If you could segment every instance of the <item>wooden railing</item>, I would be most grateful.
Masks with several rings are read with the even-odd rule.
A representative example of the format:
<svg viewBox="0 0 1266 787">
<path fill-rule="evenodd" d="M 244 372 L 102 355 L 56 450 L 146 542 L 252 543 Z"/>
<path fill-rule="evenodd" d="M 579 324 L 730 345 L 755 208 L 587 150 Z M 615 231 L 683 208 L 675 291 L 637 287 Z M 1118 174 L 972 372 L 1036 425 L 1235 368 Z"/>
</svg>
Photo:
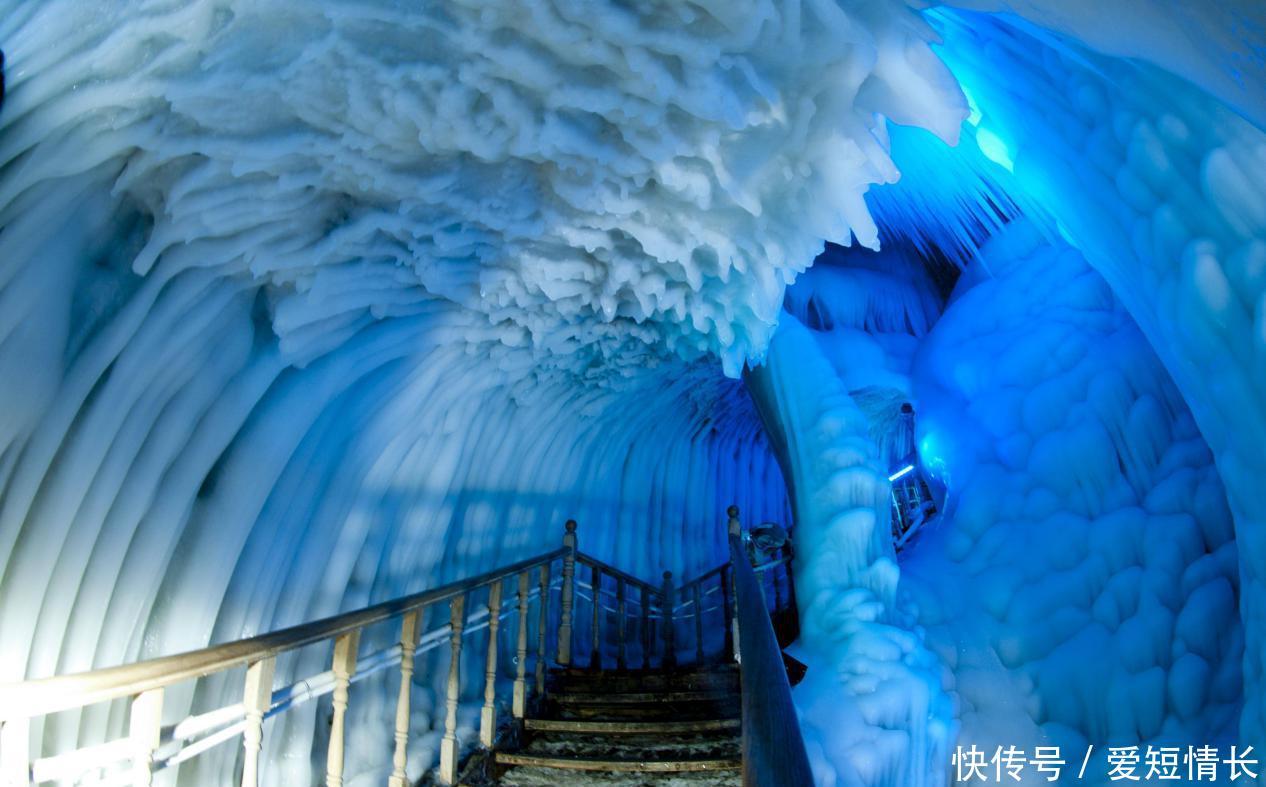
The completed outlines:
<svg viewBox="0 0 1266 787">
<path fill-rule="evenodd" d="M 156 771 L 171 767 L 240 736 L 244 747 L 241 785 L 258 785 L 264 721 L 309 700 L 332 694 L 333 711 L 326 756 L 326 787 L 340 787 L 343 780 L 345 722 L 351 684 L 398 665 L 400 678 L 394 725 L 394 752 L 389 787 L 406 787 L 413 664 L 418 655 L 448 644 L 450 648 L 438 781 L 449 786 L 457 781 L 461 750 L 457 735 L 463 637 L 483 629 L 489 630 L 479 728 L 479 746 L 493 748 L 498 737 L 498 632 L 503 618 L 517 615 L 511 716 L 519 722 L 546 692 L 547 640 L 554 587 L 559 589 L 556 665 L 572 668 L 579 613 L 577 601 L 589 599 L 588 669 L 601 669 L 610 662 L 603 645 L 612 650 L 616 669 L 627 669 L 635 653 L 640 668 L 676 666 L 682 654 L 677 633 L 687 634 L 687 662 L 743 657 L 744 753 L 749 751 L 749 722 L 754 725 L 753 752 L 760 762 L 767 748 L 782 745 L 762 732 L 769 725 L 756 717 L 776 698 L 755 687 L 771 680 L 787 685 L 781 663 L 769 657 L 763 631 L 770 628 L 764 595 L 740 546 L 729 561 L 676 588 L 668 571 L 658 587 L 578 551 L 575 521 L 567 521 L 562 548 L 475 577 L 391 601 L 247 639 L 127 665 L 0 686 L 0 787 L 82 778 L 87 773 L 115 768 L 98 783 L 149 786 Z M 130 698 L 129 734 L 120 739 L 40 758 L 30 756 L 30 725 L 42 716 L 122 698 Z M 173 725 L 162 725 L 164 690 L 172 685 L 245 666 L 242 703 L 190 716 Z M 330 669 L 274 690 L 276 657 L 322 641 L 331 643 Z M 399 639 L 393 646 L 361 656 L 360 636 L 367 626 L 398 620 Z M 423 632 L 424 613 L 433 606 L 448 603 L 448 623 Z M 529 622 L 536 619 L 535 665 L 529 679 Z M 720 625 L 724 634 L 710 647 L 708 618 Z M 485 592 L 486 604 L 468 614 L 469 598 Z M 554 563 L 562 563 L 558 583 L 550 581 Z M 730 528 L 737 527 L 737 508 L 730 507 Z M 508 582 L 515 599 L 503 604 Z M 775 611 L 781 598 L 774 581 Z M 803 755 L 797 727 L 795 741 Z"/>
<path fill-rule="evenodd" d="M 814 783 L 791 695 L 786 671 L 767 605 L 765 590 L 752 567 L 741 540 L 741 527 L 736 506 L 729 509 L 729 538 L 735 585 L 737 634 L 741 682 L 742 741 L 743 779 L 744 787 L 774 787 L 784 785 L 810 785 Z"/>
</svg>

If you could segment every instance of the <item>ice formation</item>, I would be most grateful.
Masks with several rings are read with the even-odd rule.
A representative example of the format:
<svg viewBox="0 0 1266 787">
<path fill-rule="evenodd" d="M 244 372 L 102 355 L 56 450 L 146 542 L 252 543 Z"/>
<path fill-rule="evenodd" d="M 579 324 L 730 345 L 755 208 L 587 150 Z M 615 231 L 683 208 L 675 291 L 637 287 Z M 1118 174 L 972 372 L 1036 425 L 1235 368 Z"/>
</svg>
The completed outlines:
<svg viewBox="0 0 1266 787">
<path fill-rule="evenodd" d="M 932 647 L 953 670 L 963 728 L 958 743 L 993 751 L 997 745 L 1052 746 L 1078 753 L 1097 747 L 1084 783 L 1107 783 L 1106 747 L 1140 744 L 1198 746 L 1210 741 L 1233 741 L 1241 699 L 1242 632 L 1236 613 L 1239 576 L 1230 512 L 1209 452 L 1176 390 L 1119 302 L 1073 248 L 1047 241 L 1030 225 L 1021 222 L 989 242 L 982 255 L 993 278 L 966 275 L 912 363 L 912 392 L 920 407 L 919 435 L 928 464 L 954 491 L 940 522 L 903 554 L 902 569 Z"/>
<path fill-rule="evenodd" d="M 750 521 L 794 519 L 803 635 L 795 650 L 812 668 L 795 695 L 819 783 L 842 787 L 946 784 L 955 744 L 1237 740 L 1265 747 L 1266 473 L 1266 135 L 1266 6 L 1250 3 L 953 0 L 955 10 L 899 0 L 600 3 L 560 0 L 426 4 L 216 0 L 0 1 L 6 94 L 0 113 L 0 681 L 83 670 L 233 639 L 427 587 L 555 546 L 563 519 L 578 518 L 583 549 L 637 574 L 695 573 L 725 556 L 721 511 L 733 501 Z M 891 413 L 906 399 L 918 406 L 924 463 L 948 489 L 942 516 L 898 557 L 887 532 Z M 349 767 L 352 783 L 378 783 L 387 759 L 390 686 L 371 679 L 353 690 Z M 316 703 L 268 729 L 267 780 L 300 785 L 317 779 L 324 729 Z M 47 753 L 118 737 L 127 722 L 121 705 L 58 716 L 35 728 L 34 746 Z M 419 669 L 414 768 L 433 756 L 436 664 Z M 236 700 L 225 680 L 170 695 L 171 716 Z M 181 783 L 215 783 L 237 755 L 225 748 L 180 768 Z M 281 667 L 279 681 L 326 658 L 314 650 Z"/>
</svg>

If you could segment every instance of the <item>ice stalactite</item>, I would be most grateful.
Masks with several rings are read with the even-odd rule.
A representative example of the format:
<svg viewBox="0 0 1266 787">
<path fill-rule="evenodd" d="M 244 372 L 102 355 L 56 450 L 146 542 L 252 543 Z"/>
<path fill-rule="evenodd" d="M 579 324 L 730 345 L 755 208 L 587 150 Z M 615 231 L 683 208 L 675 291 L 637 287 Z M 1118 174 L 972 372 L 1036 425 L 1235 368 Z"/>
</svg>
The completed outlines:
<svg viewBox="0 0 1266 787">
<path fill-rule="evenodd" d="M 1266 709 L 1261 688 L 1266 677 L 1266 533 L 1261 447 L 1266 441 L 1266 296 L 1266 251 L 1266 192 L 1248 174 L 1266 167 L 1266 135 L 1215 98 L 1154 67 L 1104 57 L 1066 40 L 1034 37 L 1033 31 L 983 16 L 941 15 L 946 41 L 941 52 L 982 110 L 978 122 L 1008 151 L 1016 184 L 1042 205 L 1110 285 L 1164 363 L 1214 455 L 1235 519 L 1241 569 L 1241 613 L 1245 626 L 1243 741 L 1266 738 Z M 1157 51 L 1152 59 L 1185 74 L 1182 59 L 1170 63 Z M 1225 26 L 1209 28 L 1223 36 Z"/>
<path fill-rule="evenodd" d="M 788 294 L 788 307 L 813 320 L 810 328 L 786 312 L 763 365 L 748 372 L 747 380 L 782 461 L 795 513 L 796 585 L 802 625 L 796 655 L 810 665 L 807 677 L 794 693 L 817 782 L 829 786 L 944 785 L 954 722 L 946 669 L 926 646 L 909 610 L 897 598 L 899 574 L 890 533 L 888 470 L 872 437 L 868 419 L 849 393 L 856 381 L 869 373 L 884 374 L 864 359 L 883 359 L 885 339 L 866 332 L 889 333 L 892 343 L 913 351 L 912 323 L 924 331 L 940 307 L 936 296 L 921 289 L 927 282 L 901 284 L 900 274 L 853 268 L 830 268 L 820 260 L 810 277 Z M 849 287 L 850 277 L 881 281 Z M 879 256 L 894 263 L 890 252 Z"/>
<path fill-rule="evenodd" d="M 943 514 L 902 555 L 903 589 L 912 594 L 930 644 L 954 671 L 962 728 L 957 745 L 993 752 L 997 746 L 1058 746 L 1064 752 L 1096 751 L 1083 780 L 1088 784 L 1109 784 L 1106 747 L 1149 743 L 1184 747 L 1238 741 L 1243 633 L 1237 613 L 1239 577 L 1231 515 L 1210 453 L 1177 390 L 1119 301 L 1074 248 L 1047 241 L 1031 223 L 1019 222 L 991 241 L 960 281 L 945 313 L 919 348 L 912 370 L 923 462 L 951 486 Z M 1035 784 L 1047 777 L 1029 772 Z"/>
</svg>

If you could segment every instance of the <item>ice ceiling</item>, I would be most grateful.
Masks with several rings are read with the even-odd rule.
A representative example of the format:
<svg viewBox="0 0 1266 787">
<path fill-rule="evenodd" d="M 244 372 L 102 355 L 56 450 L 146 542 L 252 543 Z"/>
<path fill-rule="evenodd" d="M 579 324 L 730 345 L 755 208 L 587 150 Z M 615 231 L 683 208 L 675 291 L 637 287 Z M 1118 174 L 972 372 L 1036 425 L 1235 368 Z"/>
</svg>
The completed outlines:
<svg viewBox="0 0 1266 787">
<path fill-rule="evenodd" d="M 696 573 L 722 559 L 724 505 L 738 502 L 748 522 L 795 519 L 806 682 L 796 692 L 817 778 L 822 785 L 944 785 L 953 746 L 1266 742 L 1266 515 L 1266 135 L 1266 8 L 1254 2 L 953 2 L 665 2 L 642 7 L 563 0 L 479 3 L 0 0 L 7 89 L 0 122 L 0 682 L 93 668 L 246 636 L 459 578 L 556 545 L 564 518 L 579 519 L 582 548 L 637 574 Z M 888 535 L 886 418 L 905 399 L 918 407 L 923 460 L 949 492 L 938 526 L 897 560 Z M 349 772 L 370 784 L 390 742 L 388 685 L 367 680 L 351 700 Z M 315 706 L 268 731 L 271 783 L 310 783 L 322 729 Z M 37 727 L 35 744 L 51 752 L 121 734 L 123 713 L 102 706 Z M 211 681 L 166 703 L 171 714 L 234 700 L 235 687 Z M 182 783 L 219 783 L 229 751 L 181 767 Z M 424 685 L 413 729 L 434 727 Z M 436 741 L 422 734 L 409 761 L 424 764 Z"/>
</svg>

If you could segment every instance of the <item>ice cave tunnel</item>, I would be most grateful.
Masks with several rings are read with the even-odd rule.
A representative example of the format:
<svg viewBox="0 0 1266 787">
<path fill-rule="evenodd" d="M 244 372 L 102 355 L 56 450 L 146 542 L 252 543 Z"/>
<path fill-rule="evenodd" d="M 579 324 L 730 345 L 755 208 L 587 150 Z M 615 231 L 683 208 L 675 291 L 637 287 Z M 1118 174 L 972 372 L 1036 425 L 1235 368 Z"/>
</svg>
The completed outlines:
<svg viewBox="0 0 1266 787">
<path fill-rule="evenodd" d="M 715 676 L 740 672 L 737 769 L 614 772 L 487 765 L 481 777 L 507 784 L 802 784 L 842 787 L 1141 782 L 1266 784 L 1266 546 L 1266 4 L 1256 0 L 532 0 L 319 0 L 0 0 L 0 784 L 453 784 L 453 768 L 532 729 L 519 703 L 567 705 L 538 676 L 632 680 L 670 706 L 671 673 L 650 676 L 650 665 L 715 652 Z M 766 522 L 790 533 L 782 590 L 799 633 L 770 646 L 768 617 L 738 550 Z M 396 615 L 263 651 L 259 642 L 368 608 Z M 390 607 L 548 553 L 550 561 L 418 608 Z M 623 762 L 655 760 L 634 735 L 605 743 Z M 808 770 L 751 764 L 777 748 Z M 784 645 L 794 687 L 772 659 Z"/>
</svg>

